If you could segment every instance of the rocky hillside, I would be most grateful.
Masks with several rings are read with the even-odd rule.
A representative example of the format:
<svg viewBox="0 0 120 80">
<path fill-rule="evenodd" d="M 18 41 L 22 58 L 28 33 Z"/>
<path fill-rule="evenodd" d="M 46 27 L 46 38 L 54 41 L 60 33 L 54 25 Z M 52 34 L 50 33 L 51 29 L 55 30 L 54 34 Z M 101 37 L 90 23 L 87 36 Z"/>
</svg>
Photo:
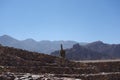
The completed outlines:
<svg viewBox="0 0 120 80">
<path fill-rule="evenodd" d="M 106 61 L 98 62 L 100 61 L 94 62 L 90 62 L 92 61 L 86 62 L 79 61 L 81 62 L 79 62 L 69 61 L 62 58 L 52 56 L 33 52 L 25 51 L 26 50 L 17 49 L 9 47 L 6 47 L 0 46 L 0 79 L 3 80 L 14 80 L 14 79 L 18 80 L 22 78 L 29 80 L 33 78 L 39 77 L 39 79 L 33 79 L 36 80 L 46 79 L 53 80 L 70 80 L 70 79 L 74 80 L 78 79 L 76 80 L 119 80 L 120 78 L 120 60 L 114 61 L 115 60 Z M 26 76 L 26 73 L 30 73 L 33 75 Z M 7 73 L 5 72 L 11 72 L 16 74 Z M 37 76 L 32 76 L 35 74 L 37 74 Z M 75 45 L 74 47 L 76 47 Z"/>
<path fill-rule="evenodd" d="M 33 52 L 25 51 L 27 50 L 18 49 L 10 47 L 6 47 L 0 46 L 0 65 L 5 66 L 38 66 L 42 65 L 43 66 L 51 63 L 55 63 L 55 60 L 58 59 L 59 59 L 59 58 L 45 54 Z"/>
<path fill-rule="evenodd" d="M 66 67 L 64 66 L 71 67 L 79 65 L 77 64 L 64 59 L 57 57 L 49 55 L 39 53 L 26 51 L 26 50 L 17 49 L 10 47 L 6 47 L 0 46 L 0 66 L 6 66 L 4 67 L 9 68 L 9 70 L 17 72 L 24 72 L 39 73 L 43 73 L 52 71 L 51 72 L 51 73 L 55 73 L 55 72 L 62 73 L 62 71 L 60 72 L 59 70 L 59 66 L 61 66 Z M 54 67 L 56 67 L 56 70 L 54 70 Z M 64 68 L 60 68 L 63 69 L 64 71 Z"/>
</svg>

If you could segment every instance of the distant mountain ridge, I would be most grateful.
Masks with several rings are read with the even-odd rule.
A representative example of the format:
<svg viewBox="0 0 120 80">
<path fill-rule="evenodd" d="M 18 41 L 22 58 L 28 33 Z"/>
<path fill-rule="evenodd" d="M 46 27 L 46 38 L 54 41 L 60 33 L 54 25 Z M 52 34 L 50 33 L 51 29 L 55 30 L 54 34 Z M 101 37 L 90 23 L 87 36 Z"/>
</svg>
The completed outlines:
<svg viewBox="0 0 120 80">
<path fill-rule="evenodd" d="M 69 49 L 65 49 L 66 53 L 66 58 L 70 60 L 91 60 L 104 59 L 108 59 L 110 56 L 109 55 L 100 53 L 96 51 L 93 51 L 84 47 L 85 46 L 80 46 L 79 44 L 75 44 L 74 46 L 73 44 L 73 47 Z M 52 53 L 50 54 L 54 56 L 59 56 L 59 51 L 56 51 Z"/>
<path fill-rule="evenodd" d="M 120 44 L 108 44 L 104 43 L 101 41 L 97 41 L 95 42 L 89 43 L 83 46 L 81 46 L 78 44 L 73 45 L 73 47 L 69 49 L 65 49 L 66 51 L 66 58 L 72 60 L 70 59 L 75 60 L 85 60 L 100 59 L 116 59 L 120 58 Z M 59 51 L 54 51 L 56 52 L 52 52 L 51 55 L 53 55 L 58 56 L 59 55 Z"/>
<path fill-rule="evenodd" d="M 3 44 L 1 45 L 6 46 L 18 48 L 31 51 L 36 52 L 44 53 L 49 54 L 52 52 L 56 51 L 54 50 L 59 50 L 60 48 L 60 44 L 63 44 L 65 49 L 70 48 L 75 44 L 79 42 L 73 41 L 52 41 L 46 40 L 40 41 L 36 41 L 32 39 L 21 40 L 21 41 L 16 39 L 12 37 L 7 35 L 2 35 L 4 36 L 0 36 L 0 44 Z M 79 43 L 82 45 L 87 44 L 85 43 Z"/>
<path fill-rule="evenodd" d="M 114 58 L 120 58 L 120 44 L 108 44 L 104 43 L 101 41 L 95 41 L 97 42 L 90 43 L 86 45 L 85 44 L 85 48 L 89 49 L 93 51 L 94 51 L 105 54 L 112 56 Z"/>
</svg>

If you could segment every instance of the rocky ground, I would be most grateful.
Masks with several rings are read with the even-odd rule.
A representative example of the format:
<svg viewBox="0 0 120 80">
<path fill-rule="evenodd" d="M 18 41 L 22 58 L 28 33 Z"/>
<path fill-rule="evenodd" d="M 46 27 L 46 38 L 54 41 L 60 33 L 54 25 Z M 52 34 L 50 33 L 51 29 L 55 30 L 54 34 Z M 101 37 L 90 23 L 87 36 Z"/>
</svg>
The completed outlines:
<svg viewBox="0 0 120 80">
<path fill-rule="evenodd" d="M 37 67 L 32 67 L 27 68 L 22 66 L 17 67 L 5 66 L 0 66 L 0 80 L 120 80 L 120 61 L 118 60 L 113 60 L 115 61 L 108 60 L 110 61 L 106 60 L 108 61 L 95 61 L 87 62 L 85 61 L 75 62 L 79 65 L 70 66 L 72 67 L 68 66 L 59 66 L 53 65 Z M 26 72 L 30 72 L 31 73 L 26 73 Z M 23 71 L 24 69 L 24 73 Z M 36 69 L 37 68 L 37 71 Z"/>
<path fill-rule="evenodd" d="M 37 74 L 23 73 L 18 73 L 4 72 L 6 73 L 2 73 L 0 76 L 0 80 L 120 80 L 120 72 L 118 72 L 104 73 L 105 72 L 94 74 L 47 74 L 49 73 L 43 74 Z"/>
<path fill-rule="evenodd" d="M 82 79 L 73 78 L 69 77 L 71 78 L 65 77 L 58 77 L 53 74 L 37 74 L 23 73 L 17 73 L 5 72 L 7 73 L 2 73 L 0 76 L 0 80 L 80 80 Z"/>
</svg>

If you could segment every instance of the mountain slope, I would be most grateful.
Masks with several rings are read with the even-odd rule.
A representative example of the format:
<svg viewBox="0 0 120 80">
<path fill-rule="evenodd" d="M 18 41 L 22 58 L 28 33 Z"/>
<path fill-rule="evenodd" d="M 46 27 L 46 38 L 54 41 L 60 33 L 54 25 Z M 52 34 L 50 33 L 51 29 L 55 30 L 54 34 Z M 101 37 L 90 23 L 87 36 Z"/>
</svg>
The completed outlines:
<svg viewBox="0 0 120 80">
<path fill-rule="evenodd" d="M 79 45 L 80 44 L 76 44 L 72 46 L 74 47 L 70 49 L 66 49 L 66 58 L 72 60 L 89 60 L 100 59 L 104 59 L 108 58 L 108 55 L 104 54 L 94 51 L 91 50 Z M 59 51 L 56 51 L 50 54 L 53 55 L 58 56 L 59 55 Z"/>
<path fill-rule="evenodd" d="M 0 65 L 7 66 L 31 66 L 40 65 L 38 66 L 43 65 L 45 65 L 47 63 L 54 63 L 54 62 L 56 58 L 56 57 L 51 56 L 49 55 L 43 54 L 32 52 L 27 51 L 25 50 L 17 49 L 10 47 L 6 47 L 0 46 Z"/>
<path fill-rule="evenodd" d="M 0 44 L 7 46 L 15 46 L 13 45 L 19 42 L 19 41 L 7 35 L 2 35 L 4 36 L 0 36 Z"/>
<path fill-rule="evenodd" d="M 84 46 L 86 47 L 86 48 L 91 50 L 94 51 L 101 53 L 102 53 L 112 56 L 114 58 L 120 58 L 120 44 L 107 44 L 100 41 L 95 41 L 97 42 L 90 43 Z"/>
</svg>

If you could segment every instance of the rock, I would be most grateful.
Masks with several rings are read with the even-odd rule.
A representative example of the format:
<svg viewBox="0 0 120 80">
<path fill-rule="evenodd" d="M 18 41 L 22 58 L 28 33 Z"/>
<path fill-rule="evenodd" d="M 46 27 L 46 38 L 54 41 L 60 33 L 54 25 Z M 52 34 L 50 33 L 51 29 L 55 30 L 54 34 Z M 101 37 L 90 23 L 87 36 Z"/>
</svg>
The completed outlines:
<svg viewBox="0 0 120 80">
<path fill-rule="evenodd" d="M 14 80 L 15 78 L 15 77 L 14 73 L 6 72 L 8 73 L 2 73 L 1 77 L 0 75 L 0 80 Z"/>
</svg>

